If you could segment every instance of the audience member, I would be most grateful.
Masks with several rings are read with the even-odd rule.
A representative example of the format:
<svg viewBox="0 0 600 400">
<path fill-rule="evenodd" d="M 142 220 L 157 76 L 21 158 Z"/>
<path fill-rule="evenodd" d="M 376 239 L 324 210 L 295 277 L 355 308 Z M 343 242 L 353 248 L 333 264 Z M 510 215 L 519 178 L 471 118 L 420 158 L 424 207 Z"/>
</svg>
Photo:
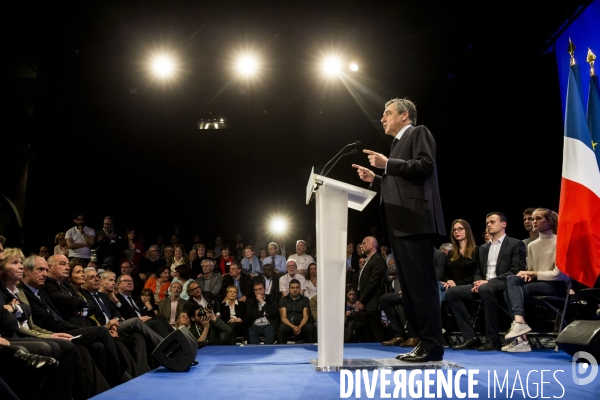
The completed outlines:
<svg viewBox="0 0 600 400">
<path fill-rule="evenodd" d="M 344 323 L 344 343 L 351 343 L 356 342 L 355 328 L 356 322 L 355 318 L 356 308 L 356 302 L 358 298 L 357 292 L 351 285 L 347 285 L 346 292 L 346 297 Z"/>
<path fill-rule="evenodd" d="M 222 238 L 219 236 L 218 235 L 215 239 L 215 245 L 213 251 L 213 258 L 214 256 L 215 255 L 221 255 L 222 249 L 222 243 L 223 245 Z"/>
<path fill-rule="evenodd" d="M 65 232 L 59 232 L 55 237 L 55 241 L 56 247 L 55 245 L 53 254 L 56 255 L 63 255 L 68 257 L 69 251 L 69 249 L 66 242 L 65 236 Z"/>
<path fill-rule="evenodd" d="M 214 268 L 215 262 L 211 259 L 207 258 L 203 260 L 201 265 L 203 273 L 198 276 L 197 283 L 201 286 L 203 291 L 210 292 L 219 298 L 222 286 L 222 274 L 214 272 Z M 190 295 L 189 292 L 189 286 L 188 289 L 188 295 Z"/>
<path fill-rule="evenodd" d="M 235 260 L 230 254 L 230 248 L 226 243 L 221 246 L 221 256 L 216 261 L 219 268 L 219 272 L 224 276 L 229 273 L 229 269 L 231 265 Z"/>
<path fill-rule="evenodd" d="M 243 258 L 241 258 L 241 262 L 242 272 L 248 274 L 253 278 L 257 276 L 262 273 L 262 269 L 261 264 L 257 257 L 256 257 L 254 253 L 254 248 L 249 245 L 243 248 Z"/>
<path fill-rule="evenodd" d="M 267 295 L 271 295 L 277 300 L 279 299 L 281 294 L 279 288 L 279 278 L 275 274 L 273 265 L 269 263 L 263 265 L 262 270 L 262 274 L 254 279 L 262 282 L 265 288 L 265 292 Z"/>
<path fill-rule="evenodd" d="M 166 261 L 160 258 L 160 249 L 158 245 L 151 245 L 148 252 L 149 256 L 148 258 L 143 258 L 140 263 L 139 272 L 139 277 L 145 282 L 149 277 L 157 272 L 158 268 L 166 265 Z"/>
<path fill-rule="evenodd" d="M 206 254 L 206 245 L 200 243 L 196 249 L 197 255 L 196 259 L 193 260 L 191 264 L 192 268 L 192 275 L 193 279 L 198 279 L 203 273 L 202 263 L 205 259 L 209 259 Z"/>
<path fill-rule="evenodd" d="M 222 277 L 222 284 L 221 297 L 224 303 L 227 297 L 227 288 L 230 286 L 234 286 L 238 288 L 237 299 L 240 301 L 246 301 L 247 297 L 251 297 L 254 293 L 250 276 L 244 273 L 242 273 L 240 264 L 236 261 L 232 261 L 229 267 L 229 274 Z"/>
<path fill-rule="evenodd" d="M 446 265 L 442 282 L 440 297 L 443 302 L 446 298 L 446 291 L 450 288 L 463 285 L 472 285 L 479 255 L 479 249 L 476 245 L 474 237 L 469 223 L 462 219 L 457 219 L 452 223 L 451 236 L 451 248 L 446 257 Z"/>
<path fill-rule="evenodd" d="M 529 237 L 523 240 L 525 244 L 526 248 L 531 242 L 535 240 L 539 237 L 539 233 L 533 227 L 533 213 L 536 208 L 528 208 L 523 211 L 523 222 L 525 230 L 529 233 Z"/>
<path fill-rule="evenodd" d="M 192 282 L 188 288 L 188 292 L 190 296 L 190 300 L 189 298 L 184 305 L 184 310 L 187 310 L 190 315 L 194 315 L 193 308 L 196 305 L 201 305 L 204 309 L 209 308 L 214 309 L 215 315 L 220 316 L 220 305 L 216 297 L 210 291 L 206 292 L 203 291 L 201 286 L 196 282 Z"/>
<path fill-rule="evenodd" d="M 69 259 L 77 257 L 83 259 L 87 263 L 91 257 L 91 249 L 95 242 L 95 231 L 91 228 L 84 225 L 85 219 L 83 214 L 74 214 L 73 217 L 75 226 L 69 229 L 65 234 L 65 238 L 66 244 L 69 249 L 69 253 L 68 255 Z"/>
<path fill-rule="evenodd" d="M 451 251 L 453 247 L 451 243 L 444 243 L 439 247 L 439 251 L 440 250 L 446 254 L 446 255 Z"/>
<path fill-rule="evenodd" d="M 525 260 L 526 250 L 523 242 L 507 236 L 505 232 L 507 224 L 506 216 L 499 212 L 491 212 L 486 217 L 487 232 L 491 235 L 491 240 L 480 248 L 479 257 L 472 287 L 468 285 L 455 286 L 448 289 L 446 295 L 446 300 L 451 307 L 461 331 L 464 341 L 452 348 L 459 350 L 476 348 L 481 351 L 500 350 L 499 333 L 499 306 L 498 297 L 501 297 L 506 289 L 506 280 L 509 275 L 514 275 L 525 268 Z M 485 317 L 486 342 L 482 345 L 471 324 L 471 320 L 464 301 L 472 302 L 476 297 L 481 299 Z"/>
<path fill-rule="evenodd" d="M 509 343 L 500 350 L 510 352 L 527 352 L 532 350 L 526 335 L 531 329 L 525 321 L 524 303 L 525 299 L 534 296 L 553 296 L 562 297 L 566 295 L 566 284 L 570 279 L 557 268 L 555 263 L 556 255 L 556 234 L 552 231 L 556 231 L 558 224 L 558 215 L 549 209 L 540 208 L 533 210 L 533 230 L 539 234 L 539 238 L 531 242 L 527 248 L 527 269 L 507 277 L 507 289 L 504 296 L 513 318 L 510 330 L 504 337 Z"/>
<path fill-rule="evenodd" d="M 192 321 L 189 331 L 198 341 L 200 347 L 210 344 L 217 345 L 225 345 L 230 344 L 230 338 L 233 334 L 230 327 L 220 318 L 217 318 L 217 316 L 212 308 L 205 308 L 198 304 L 193 304 L 191 310 L 193 316 Z"/>
<path fill-rule="evenodd" d="M 221 317 L 231 329 L 231 334 L 230 336 L 231 344 L 236 344 L 236 337 L 246 337 L 245 316 L 245 301 L 238 301 L 238 288 L 232 285 L 227 287 L 225 301 L 221 308 Z"/>
<path fill-rule="evenodd" d="M 292 260 L 296 261 L 297 269 L 299 275 L 305 275 L 306 271 L 307 271 L 310 264 L 315 262 L 312 256 L 306 254 L 307 245 L 304 240 L 298 240 L 296 243 L 296 253 L 289 256 L 288 260 Z"/>
<path fill-rule="evenodd" d="M 358 294 L 358 299 L 356 303 L 356 312 L 367 312 L 367 340 L 380 342 L 384 340 L 384 334 L 381 322 L 381 308 L 379 302 L 384 290 L 383 282 L 387 268 L 385 261 L 377 250 L 378 242 L 373 236 L 367 236 L 362 242 L 362 247 L 364 254 L 368 256 L 364 266 L 360 271 L 357 290 Z"/>
<path fill-rule="evenodd" d="M 172 261 L 170 265 L 171 272 L 172 271 L 174 271 L 177 266 L 182 265 L 189 265 L 187 260 L 185 256 L 185 249 L 183 245 L 179 244 L 178 244 L 174 246 L 174 253 Z"/>
<path fill-rule="evenodd" d="M 309 300 L 301 294 L 301 283 L 296 279 L 292 279 L 289 283 L 289 293 L 281 298 L 279 302 L 280 322 L 277 335 L 279 344 L 286 344 L 289 336 L 293 335 L 298 339 L 303 338 L 308 343 L 315 343 L 316 341 L 314 326 L 309 321 Z"/>
<path fill-rule="evenodd" d="M 168 300 L 161 301 L 158 306 L 158 316 L 175 328 L 176 325 L 176 316 L 180 314 L 186 301 L 182 298 L 180 296 L 182 292 L 183 286 L 180 282 L 174 281 L 170 287 L 171 295 Z"/>
<path fill-rule="evenodd" d="M 180 327 L 184 326 L 189 329 L 190 327 L 191 320 L 188 313 L 185 311 L 181 311 L 178 315 L 176 321 L 175 329 L 179 329 Z"/>
<path fill-rule="evenodd" d="M 135 296 L 139 296 L 144 287 L 144 281 L 141 279 L 140 274 L 133 272 L 134 268 L 132 263 L 128 259 L 121 262 L 120 275 L 130 275 L 134 282 L 134 286 L 133 295 Z"/>
<path fill-rule="evenodd" d="M 164 299 L 168 291 L 170 284 L 170 277 L 171 277 L 169 268 L 166 266 L 160 266 L 157 271 L 157 278 L 151 277 L 145 282 L 144 288 L 147 288 L 153 291 L 155 300 L 157 303 Z"/>
<path fill-rule="evenodd" d="M 139 295 L 139 299 L 144 306 L 144 311 L 148 312 L 149 316 L 156 315 L 158 315 L 158 307 L 155 302 L 153 292 L 149 289 L 142 289 Z M 137 297 L 132 292 L 132 297 L 135 298 Z M 123 281 L 125 285 L 129 281 Z"/>
<path fill-rule="evenodd" d="M 269 257 L 267 257 L 267 261 L 273 266 L 277 274 L 286 274 L 287 270 L 286 265 L 286 258 L 278 254 L 279 247 L 276 242 L 270 242 L 267 249 Z"/>
<path fill-rule="evenodd" d="M 181 283 L 183 288 L 180 297 L 185 300 L 189 299 L 189 295 L 187 292 L 187 288 L 192 281 L 191 272 L 191 268 L 186 264 L 182 264 L 175 267 L 175 271 L 170 272 L 173 279 L 171 283 L 177 282 Z M 169 289 L 169 295 L 171 292 L 170 287 Z"/>
<path fill-rule="evenodd" d="M 122 249 L 123 254 L 120 261 L 129 261 L 136 272 L 140 271 L 139 270 L 139 265 L 144 256 L 142 244 L 138 241 L 136 241 L 136 235 L 135 230 L 131 229 L 126 231 L 125 237 L 127 238 L 127 246 Z"/>
<path fill-rule="evenodd" d="M 114 219 L 110 216 L 105 216 L 103 223 L 103 229 L 96 232 L 96 256 L 99 263 L 104 269 L 116 270 L 121 257 L 122 250 L 127 247 L 127 240 L 118 235 L 114 230 Z"/>
<path fill-rule="evenodd" d="M 317 294 L 317 266 L 314 262 L 309 264 L 308 268 L 305 275 L 305 286 L 306 290 L 304 294 L 309 300 Z"/>
<path fill-rule="evenodd" d="M 297 273 L 297 265 L 295 260 L 291 259 L 286 262 L 287 273 L 279 278 L 279 289 L 281 293 L 281 296 L 287 296 L 289 292 L 289 285 L 291 281 L 295 279 L 299 281 L 301 285 L 301 294 L 305 294 L 305 278 L 301 274 Z"/>
<path fill-rule="evenodd" d="M 249 341 L 250 344 L 260 344 L 260 335 L 265 335 L 265 344 L 274 344 L 277 331 L 279 311 L 278 310 L 278 299 L 274 294 L 265 294 L 265 284 L 259 279 L 255 279 L 253 283 L 254 287 L 254 297 L 247 298 L 246 305 L 246 316 L 249 327 L 248 331 Z M 272 266 L 267 264 L 270 268 L 272 271 Z"/>
<path fill-rule="evenodd" d="M 54 255 L 48 258 L 47 264 L 49 268 L 45 283 L 41 289 L 50 299 L 62 318 L 66 321 L 73 323 L 72 318 L 81 316 L 83 309 L 87 307 L 87 302 L 77 295 L 76 291 L 67 281 L 70 269 L 69 261 L 65 255 Z"/>
<path fill-rule="evenodd" d="M 48 259 L 50 255 L 49 250 L 47 246 L 42 245 L 39 250 L 39 251 L 38 255 L 46 260 Z"/>
</svg>

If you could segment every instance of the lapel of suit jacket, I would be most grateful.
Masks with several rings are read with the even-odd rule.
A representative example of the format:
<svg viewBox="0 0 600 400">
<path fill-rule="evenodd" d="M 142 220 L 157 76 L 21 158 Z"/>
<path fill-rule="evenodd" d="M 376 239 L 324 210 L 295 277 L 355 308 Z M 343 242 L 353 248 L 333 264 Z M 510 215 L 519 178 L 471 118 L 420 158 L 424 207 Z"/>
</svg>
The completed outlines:
<svg viewBox="0 0 600 400">
<path fill-rule="evenodd" d="M 392 156 L 399 154 L 400 150 L 402 147 L 403 143 L 405 143 L 413 130 L 414 130 L 414 124 L 413 126 L 409 126 L 403 134 L 394 148 L 393 152 L 390 155 L 391 158 L 398 158 Z"/>
<path fill-rule="evenodd" d="M 509 239 L 508 235 L 507 237 L 506 235 L 501 245 L 498 255 L 496 263 L 496 272 L 498 276 L 498 271 L 500 266 L 501 258 L 508 245 Z"/>
<path fill-rule="evenodd" d="M 482 247 L 481 245 L 480 254 L 480 262 L 481 266 L 480 271 L 483 280 L 485 280 L 487 275 L 488 265 L 488 258 L 490 246 L 489 242 L 485 243 Z"/>
</svg>

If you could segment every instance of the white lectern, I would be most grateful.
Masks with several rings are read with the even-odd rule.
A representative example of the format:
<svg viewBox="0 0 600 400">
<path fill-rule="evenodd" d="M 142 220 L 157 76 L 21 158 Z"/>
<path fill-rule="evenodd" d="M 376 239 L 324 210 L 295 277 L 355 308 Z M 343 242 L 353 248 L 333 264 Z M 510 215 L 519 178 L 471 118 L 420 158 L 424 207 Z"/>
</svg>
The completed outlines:
<svg viewBox="0 0 600 400">
<path fill-rule="evenodd" d="M 306 193 L 307 205 L 315 194 L 316 198 L 316 240 L 318 252 L 318 282 L 317 286 L 318 300 L 318 349 L 317 370 L 325 372 L 336 371 L 342 368 L 343 364 L 345 294 L 348 208 L 362 211 L 376 194 L 375 192 L 315 174 L 313 166 L 308 183 Z"/>
</svg>

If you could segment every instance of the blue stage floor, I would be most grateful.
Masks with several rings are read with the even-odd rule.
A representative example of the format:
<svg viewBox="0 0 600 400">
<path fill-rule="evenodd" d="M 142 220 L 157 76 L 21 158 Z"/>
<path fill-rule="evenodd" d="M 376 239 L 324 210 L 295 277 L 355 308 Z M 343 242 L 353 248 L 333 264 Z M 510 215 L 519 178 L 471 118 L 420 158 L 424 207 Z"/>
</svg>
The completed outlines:
<svg viewBox="0 0 600 400">
<path fill-rule="evenodd" d="M 197 358 L 199 364 L 182 373 L 171 372 L 162 367 L 93 398 L 96 399 L 135 399 L 220 399 L 229 398 L 233 400 L 254 399 L 327 399 L 340 398 L 340 372 L 317 373 L 309 360 L 317 358 L 317 345 L 260 346 L 210 346 L 199 350 Z M 474 391 L 482 398 L 513 398 L 558 398 L 583 400 L 600 399 L 600 374 L 589 384 L 582 386 L 576 385 L 573 380 L 571 358 L 568 354 L 547 349 L 515 354 L 498 352 L 458 351 L 446 349 L 445 360 L 462 365 L 468 370 L 480 370 L 474 377 L 479 381 Z M 377 359 L 394 358 L 398 353 L 407 351 L 398 347 L 385 347 L 379 344 L 347 344 L 344 350 L 344 359 Z M 467 392 L 467 379 L 464 375 L 460 382 L 461 391 Z M 392 381 L 386 392 L 390 394 L 394 391 L 393 377 L 387 376 Z M 379 382 L 373 398 L 381 398 Z M 367 398 L 363 384 L 361 398 Z M 497 376 L 498 383 L 494 383 L 494 372 Z M 435 383 L 431 391 L 437 391 Z M 372 378 L 373 370 L 367 373 Z M 491 382 L 488 386 L 488 372 Z M 543 381 L 548 383 L 541 384 L 544 369 Z M 500 389 L 504 381 L 504 389 Z"/>
</svg>

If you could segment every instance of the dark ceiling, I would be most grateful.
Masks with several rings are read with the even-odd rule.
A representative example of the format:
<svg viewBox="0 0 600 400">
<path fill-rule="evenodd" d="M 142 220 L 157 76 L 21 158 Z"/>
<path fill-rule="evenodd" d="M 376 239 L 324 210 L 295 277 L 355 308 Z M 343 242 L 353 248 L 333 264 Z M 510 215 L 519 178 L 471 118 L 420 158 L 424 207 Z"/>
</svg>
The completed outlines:
<svg viewBox="0 0 600 400">
<path fill-rule="evenodd" d="M 119 231 L 131 226 L 147 236 L 168 235 L 178 226 L 186 240 L 198 232 L 209 242 L 219 233 L 229 239 L 238 232 L 250 237 L 255 227 L 263 227 L 272 214 L 288 215 L 293 226 L 290 239 L 314 232 L 314 206 L 304 206 L 304 190 L 311 166 L 319 170 L 342 145 L 360 139 L 364 147 L 386 153 L 392 138 L 385 138 L 378 122 L 386 99 L 406 96 L 417 103 L 420 124 L 427 125 L 437 139 L 440 185 L 447 226 L 455 218 L 464 218 L 483 230 L 484 214 L 494 209 L 507 212 L 514 236 L 524 236 L 519 211 L 530 206 L 558 207 L 562 145 L 562 124 L 556 67 L 551 45 L 551 36 L 588 2 L 572 1 L 534 7 L 521 2 L 437 2 L 429 1 L 341 2 L 258 2 L 113 1 L 91 2 L 72 1 L 59 4 L 6 4 L 2 13 L 3 67 L 2 115 L 9 128 L 4 140 L 32 144 L 24 238 L 29 247 L 51 242 L 55 233 L 71 226 L 70 213 L 79 208 L 86 211 L 90 226 L 100 229 L 103 215 L 115 214 Z M 317 71 L 321 56 L 334 53 L 359 64 L 360 70 L 339 80 L 324 80 Z M 148 72 L 148 59 L 154 52 L 167 52 L 178 60 L 176 78 L 160 82 Z M 259 77 L 246 81 L 234 76 L 234 56 L 245 51 L 257 52 L 263 60 Z M 362 213 L 350 211 L 350 235 L 357 240 L 379 221 L 377 200 Z M 361 186 L 350 163 L 366 164 L 366 156 L 355 154 L 337 165 L 330 176 Z M 225 118 L 227 130 L 197 130 L 199 119 Z"/>
</svg>

